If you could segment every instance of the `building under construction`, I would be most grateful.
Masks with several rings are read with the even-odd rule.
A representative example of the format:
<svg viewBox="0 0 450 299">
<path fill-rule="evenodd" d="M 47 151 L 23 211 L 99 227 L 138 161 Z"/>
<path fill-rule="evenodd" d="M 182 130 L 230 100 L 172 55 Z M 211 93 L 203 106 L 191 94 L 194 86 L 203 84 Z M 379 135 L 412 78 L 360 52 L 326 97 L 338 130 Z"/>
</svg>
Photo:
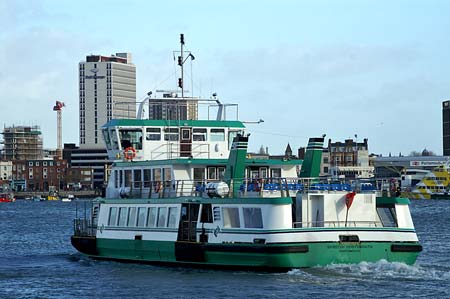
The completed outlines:
<svg viewBox="0 0 450 299">
<path fill-rule="evenodd" d="M 3 135 L 3 160 L 13 161 L 14 160 L 26 160 L 43 159 L 43 145 L 42 134 L 39 126 L 14 126 L 12 127 L 5 127 L 2 133 Z"/>
</svg>

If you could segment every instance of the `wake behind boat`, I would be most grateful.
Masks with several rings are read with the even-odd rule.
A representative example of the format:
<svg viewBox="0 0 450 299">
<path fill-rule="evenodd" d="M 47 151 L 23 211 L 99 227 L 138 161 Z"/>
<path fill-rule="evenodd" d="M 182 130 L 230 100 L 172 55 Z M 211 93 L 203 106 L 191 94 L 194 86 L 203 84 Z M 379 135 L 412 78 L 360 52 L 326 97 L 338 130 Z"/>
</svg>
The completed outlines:
<svg viewBox="0 0 450 299">
<path fill-rule="evenodd" d="M 274 159 L 253 159 L 247 152 L 249 137 L 243 122 L 224 120 L 219 112 L 216 120 L 140 120 L 112 120 L 103 126 L 103 134 L 110 159 L 114 159 L 105 197 L 94 199 L 89 215 L 74 220 L 74 231 L 71 242 L 77 250 L 93 258 L 207 267 L 236 267 L 275 270 L 343 263 L 375 262 L 381 260 L 414 264 L 422 248 L 416 234 L 406 198 L 390 197 L 379 197 L 374 189 L 356 190 L 347 184 L 322 184 L 318 179 L 324 138 L 310 138 L 304 161 L 286 158 Z M 156 101 L 174 101 L 192 104 L 193 98 L 152 99 Z M 302 166 L 299 176 L 297 169 Z"/>
</svg>

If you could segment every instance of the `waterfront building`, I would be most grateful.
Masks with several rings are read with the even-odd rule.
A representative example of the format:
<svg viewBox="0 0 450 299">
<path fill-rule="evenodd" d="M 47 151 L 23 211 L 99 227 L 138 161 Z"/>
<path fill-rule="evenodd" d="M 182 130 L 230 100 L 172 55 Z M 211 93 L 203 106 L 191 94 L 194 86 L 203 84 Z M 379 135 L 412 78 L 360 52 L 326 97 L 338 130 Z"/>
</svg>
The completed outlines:
<svg viewBox="0 0 450 299">
<path fill-rule="evenodd" d="M 333 179 L 341 179 L 370 178 L 374 176 L 374 167 L 369 164 L 368 143 L 368 139 L 364 138 L 362 143 L 352 139 L 347 139 L 343 142 L 333 142 L 329 138 L 328 145 L 329 173 Z"/>
<path fill-rule="evenodd" d="M 43 145 L 42 134 L 39 126 L 14 126 L 10 127 L 5 127 L 2 133 L 3 135 L 3 160 L 11 161 L 18 160 L 39 159 L 43 159 Z"/>
<path fill-rule="evenodd" d="M 442 107 L 442 114 L 443 134 L 443 155 L 446 156 L 450 156 L 450 100 L 447 100 L 443 102 Z"/>
</svg>

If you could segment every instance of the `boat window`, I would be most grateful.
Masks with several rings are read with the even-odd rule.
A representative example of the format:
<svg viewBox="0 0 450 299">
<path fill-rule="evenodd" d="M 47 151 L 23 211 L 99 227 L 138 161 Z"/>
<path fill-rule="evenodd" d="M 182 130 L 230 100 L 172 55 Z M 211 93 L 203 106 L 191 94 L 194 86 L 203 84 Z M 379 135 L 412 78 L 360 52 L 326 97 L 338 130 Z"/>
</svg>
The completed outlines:
<svg viewBox="0 0 450 299">
<path fill-rule="evenodd" d="M 217 168 L 218 180 L 222 180 L 224 179 L 225 171 L 225 167 L 219 167 Z"/>
<path fill-rule="evenodd" d="M 146 211 L 147 209 L 143 207 L 139 207 L 138 209 L 137 218 L 137 226 L 140 227 L 144 227 L 145 225 L 145 221 Z"/>
<path fill-rule="evenodd" d="M 211 129 L 210 134 L 210 141 L 225 141 L 225 130 L 223 129 Z"/>
<path fill-rule="evenodd" d="M 127 208 L 125 207 L 121 207 L 120 206 L 119 211 L 118 226 L 122 226 L 121 227 L 126 225 L 127 213 Z"/>
<path fill-rule="evenodd" d="M 159 128 L 147 128 L 146 131 L 146 140 L 153 141 L 160 141 L 161 139 L 161 129 Z"/>
<path fill-rule="evenodd" d="M 119 150 L 119 147 L 117 138 L 116 131 L 115 129 L 111 129 L 109 134 L 111 143 L 112 149 Z"/>
<path fill-rule="evenodd" d="M 176 220 L 178 212 L 178 208 L 176 207 L 169 207 L 168 220 L 168 227 L 173 227 L 171 228 L 177 227 L 176 222 Z"/>
<path fill-rule="evenodd" d="M 159 168 L 154 168 L 156 169 L 152 169 L 153 181 L 161 181 L 161 169 Z"/>
<path fill-rule="evenodd" d="M 179 139 L 179 132 L 178 128 L 165 128 L 164 131 L 164 140 L 167 141 L 178 141 Z"/>
<path fill-rule="evenodd" d="M 244 222 L 245 228 L 263 228 L 263 225 L 261 208 L 243 208 Z"/>
<path fill-rule="evenodd" d="M 193 172 L 194 176 L 194 181 L 199 182 L 197 181 L 203 182 L 205 178 L 205 169 L 203 168 L 194 168 Z"/>
<path fill-rule="evenodd" d="M 200 222 L 205 223 L 213 223 L 212 211 L 212 207 L 211 204 L 203 204 L 201 213 Z"/>
<path fill-rule="evenodd" d="M 111 206 L 109 215 L 108 224 L 110 226 L 115 226 L 117 222 L 117 209 L 116 207 L 112 207 Z"/>
<path fill-rule="evenodd" d="M 171 168 L 164 168 L 164 181 L 170 181 L 172 180 L 171 175 Z"/>
<path fill-rule="evenodd" d="M 134 188 L 141 188 L 142 185 L 141 178 L 142 180 L 141 175 L 141 169 L 135 169 L 133 172 Z"/>
<path fill-rule="evenodd" d="M 135 226 L 136 220 L 136 207 L 130 207 L 128 210 L 128 217 L 127 226 L 131 227 Z"/>
<path fill-rule="evenodd" d="M 239 228 L 240 226 L 239 213 L 239 209 L 237 208 L 223 208 L 223 216 L 224 228 Z"/>
<path fill-rule="evenodd" d="M 155 207 L 151 207 L 148 209 L 147 222 L 147 227 L 155 227 L 156 218 L 157 208 Z"/>
<path fill-rule="evenodd" d="M 166 226 L 167 212 L 167 208 L 165 207 L 160 207 L 159 209 L 158 207 L 158 212 L 157 227 L 164 227 Z"/>
<path fill-rule="evenodd" d="M 121 147 L 123 149 L 125 149 L 129 147 L 132 147 L 138 150 L 142 149 L 142 131 L 139 129 L 119 129 L 119 135 Z"/>
<path fill-rule="evenodd" d="M 144 171 L 144 187 L 150 187 L 151 183 L 150 185 L 151 179 L 151 169 L 146 169 L 142 170 Z"/>
<path fill-rule="evenodd" d="M 397 219 L 395 211 L 395 209 L 392 205 L 391 207 L 377 206 L 377 212 L 381 221 L 383 225 L 383 227 L 397 227 Z"/>
<path fill-rule="evenodd" d="M 208 167 L 208 180 L 217 180 L 216 167 Z"/>
<path fill-rule="evenodd" d="M 205 128 L 193 128 L 193 141 L 206 141 L 207 139 L 207 129 Z"/>
<path fill-rule="evenodd" d="M 231 149 L 234 138 L 235 137 L 237 136 L 238 132 L 236 131 L 229 131 L 228 136 L 228 150 L 230 150 Z"/>
<path fill-rule="evenodd" d="M 271 169 L 270 170 L 271 178 L 280 178 L 281 176 L 281 169 L 279 168 L 273 168 Z"/>
<path fill-rule="evenodd" d="M 119 188 L 119 171 L 117 170 L 114 171 L 114 175 L 115 181 L 114 179 L 115 183 L 115 188 Z"/>
<path fill-rule="evenodd" d="M 122 187 L 123 185 L 123 171 L 121 170 L 119 170 L 119 186 Z"/>
<path fill-rule="evenodd" d="M 131 187 L 131 170 L 126 170 L 124 171 L 125 173 L 125 187 Z"/>
<path fill-rule="evenodd" d="M 106 145 L 108 150 L 112 149 L 111 148 L 111 145 L 110 140 L 109 133 L 108 129 L 103 129 L 102 131 L 104 139 Z"/>
</svg>

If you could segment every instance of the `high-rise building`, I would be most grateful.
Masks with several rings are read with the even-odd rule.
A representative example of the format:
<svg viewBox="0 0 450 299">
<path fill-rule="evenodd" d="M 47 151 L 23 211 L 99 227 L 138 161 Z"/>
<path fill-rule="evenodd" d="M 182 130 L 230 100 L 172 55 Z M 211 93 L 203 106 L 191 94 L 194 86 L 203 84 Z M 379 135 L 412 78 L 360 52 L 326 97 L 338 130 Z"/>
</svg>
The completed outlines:
<svg viewBox="0 0 450 299">
<path fill-rule="evenodd" d="M 105 123 L 114 118 L 136 118 L 136 70 L 135 66 L 131 61 L 131 53 L 116 53 L 116 55 L 109 56 L 93 55 L 86 56 L 86 61 L 79 62 L 79 102 L 80 148 L 99 149 L 104 149 L 105 147 L 101 133 L 101 128 Z"/>
<path fill-rule="evenodd" d="M 3 159 L 11 161 L 18 160 L 43 159 L 43 145 L 42 134 L 39 126 L 14 126 L 12 127 L 5 127 L 2 133 L 3 135 Z"/>
<path fill-rule="evenodd" d="M 443 102 L 442 108 L 442 112 L 443 132 L 443 155 L 446 156 L 450 156 L 450 100 L 447 100 Z"/>
</svg>

